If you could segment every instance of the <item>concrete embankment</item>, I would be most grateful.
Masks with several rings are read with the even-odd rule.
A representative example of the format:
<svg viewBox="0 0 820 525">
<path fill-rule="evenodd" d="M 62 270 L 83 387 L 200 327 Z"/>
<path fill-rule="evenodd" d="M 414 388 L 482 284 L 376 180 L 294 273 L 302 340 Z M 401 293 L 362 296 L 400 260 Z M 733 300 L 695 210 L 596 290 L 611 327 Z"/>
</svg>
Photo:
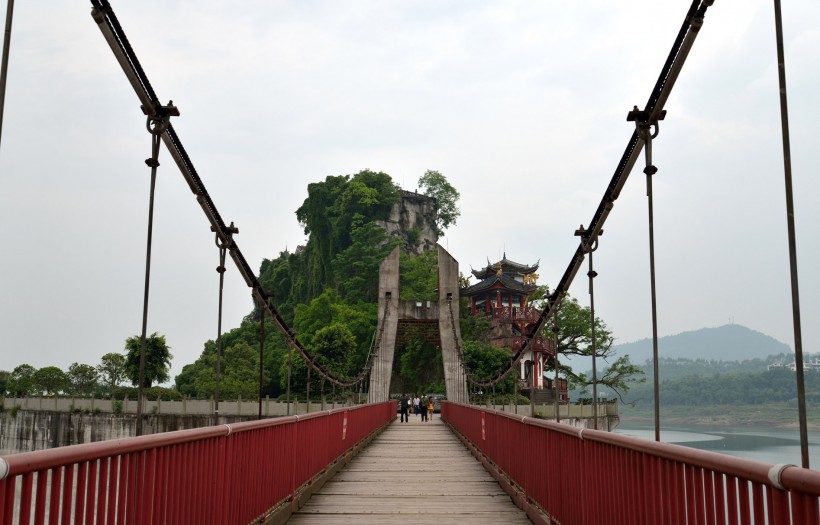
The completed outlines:
<svg viewBox="0 0 820 525">
<path fill-rule="evenodd" d="M 83 398 L 4 398 L 0 415 L 0 455 L 136 436 L 136 401 L 117 401 Z M 151 434 L 257 419 L 259 407 L 258 402 L 237 400 L 220 402 L 220 416 L 213 417 L 213 402 L 208 400 L 186 400 L 182 401 L 146 401 L 144 433 Z M 264 399 L 262 417 L 276 417 L 290 414 L 305 414 L 308 410 L 306 403 L 292 403 L 288 409 L 287 403 Z M 332 404 L 311 403 L 310 412 L 333 408 Z"/>
<path fill-rule="evenodd" d="M 100 413 L 96 414 L 24 410 L 10 411 L 0 412 L 0 454 L 6 454 L 47 449 L 56 447 L 128 437 L 136 435 L 136 416 L 132 414 L 117 415 Z M 145 420 L 144 431 L 149 434 L 202 427 L 213 424 L 214 419 L 209 416 L 185 415 L 148 415 Z M 245 416 L 219 417 L 219 423 L 230 423 L 250 419 Z"/>
</svg>

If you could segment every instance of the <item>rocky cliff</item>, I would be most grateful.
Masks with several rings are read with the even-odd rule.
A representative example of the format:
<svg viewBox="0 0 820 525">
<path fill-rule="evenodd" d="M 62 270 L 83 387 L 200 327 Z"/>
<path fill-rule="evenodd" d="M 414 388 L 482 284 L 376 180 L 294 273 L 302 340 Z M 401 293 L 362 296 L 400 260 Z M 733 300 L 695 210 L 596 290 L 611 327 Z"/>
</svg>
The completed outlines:
<svg viewBox="0 0 820 525">
<path fill-rule="evenodd" d="M 434 248 L 438 240 L 436 221 L 435 200 L 431 197 L 413 192 L 401 190 L 401 200 L 392 207 L 389 217 L 384 221 L 377 221 L 377 224 L 385 229 L 391 238 L 397 237 L 403 240 L 408 252 L 417 254 Z"/>
</svg>

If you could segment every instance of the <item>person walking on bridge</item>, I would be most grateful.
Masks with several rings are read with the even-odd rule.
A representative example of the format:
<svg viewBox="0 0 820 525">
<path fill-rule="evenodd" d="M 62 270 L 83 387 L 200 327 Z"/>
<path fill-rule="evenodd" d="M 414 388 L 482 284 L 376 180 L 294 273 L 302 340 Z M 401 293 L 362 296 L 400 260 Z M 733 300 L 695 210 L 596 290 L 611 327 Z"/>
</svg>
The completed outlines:
<svg viewBox="0 0 820 525">
<path fill-rule="evenodd" d="M 401 416 L 400 422 L 408 422 L 409 418 L 408 412 L 410 401 L 408 394 L 403 394 L 400 400 L 400 412 Z"/>
</svg>

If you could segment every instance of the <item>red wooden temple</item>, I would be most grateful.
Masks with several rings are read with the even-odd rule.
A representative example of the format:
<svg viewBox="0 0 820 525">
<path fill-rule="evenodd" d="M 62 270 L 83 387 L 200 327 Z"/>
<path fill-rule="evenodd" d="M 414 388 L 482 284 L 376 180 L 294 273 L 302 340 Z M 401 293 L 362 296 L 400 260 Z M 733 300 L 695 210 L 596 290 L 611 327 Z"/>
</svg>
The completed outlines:
<svg viewBox="0 0 820 525">
<path fill-rule="evenodd" d="M 536 290 L 538 263 L 531 265 L 522 264 L 506 259 L 506 252 L 502 259 L 495 263 L 488 262 L 487 266 L 480 270 L 472 270 L 472 274 L 480 281 L 460 290 L 461 295 L 470 298 L 470 311 L 472 315 L 484 316 L 489 319 L 491 324 L 490 339 L 493 346 L 509 349 L 513 354 L 519 350 L 540 315 L 540 310 L 529 305 L 529 301 Z M 545 401 L 554 389 L 552 378 L 546 377 L 547 367 L 551 368 L 555 353 L 553 340 L 546 336 L 540 334 L 527 348 L 521 362 L 521 389 L 528 392 L 533 386 L 536 390 L 536 397 Z M 558 378 L 558 391 L 561 400 L 567 401 L 567 385 L 565 379 Z"/>
</svg>

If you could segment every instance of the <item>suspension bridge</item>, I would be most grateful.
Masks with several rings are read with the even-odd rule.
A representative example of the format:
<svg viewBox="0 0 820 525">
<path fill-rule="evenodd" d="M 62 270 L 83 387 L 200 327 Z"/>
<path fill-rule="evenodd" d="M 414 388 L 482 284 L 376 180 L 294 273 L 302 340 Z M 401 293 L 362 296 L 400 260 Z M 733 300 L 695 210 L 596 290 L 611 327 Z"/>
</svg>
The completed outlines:
<svg viewBox="0 0 820 525">
<path fill-rule="evenodd" d="M 547 326 L 586 259 L 591 291 L 595 274 L 592 257 L 606 221 L 633 168 L 643 156 L 648 196 L 650 255 L 653 259 L 652 147 L 666 102 L 714 1 L 693 0 L 646 105 L 627 114 L 636 127 L 588 225 L 575 232 L 581 242 L 526 339 L 516 349 L 509 366 L 493 377 L 477 377 L 465 364 L 451 302 L 458 289 L 441 285 L 439 310 L 443 310 L 442 339 L 447 338 L 447 398 L 439 419 L 398 423 L 396 401 L 389 401 L 389 356 L 382 352 L 395 290 L 381 297 L 380 334 L 364 368 L 354 377 L 336 376 L 301 345 L 255 276 L 234 237 L 238 228 L 224 221 L 171 122 L 179 113 L 173 103 L 162 104 L 108 1 L 92 0 L 92 16 L 140 101 L 152 140 L 151 187 L 142 338 L 144 342 L 150 279 L 153 192 L 161 145 L 168 150 L 214 232 L 220 252 L 220 276 L 229 255 L 263 314 L 302 357 L 311 371 L 337 387 L 373 392 L 371 403 L 306 414 L 101 442 L 7 456 L 0 460 L 0 521 L 5 524 L 54 523 L 458 523 L 468 520 L 474 523 L 732 523 L 820 524 L 820 473 L 807 468 L 804 390 L 799 386 L 803 466 L 767 464 L 660 442 L 657 385 L 657 331 L 655 319 L 654 264 L 651 271 L 655 349 L 655 442 L 470 405 L 468 384 L 489 389 L 515 370 L 526 348 Z M 795 248 L 788 151 L 786 165 L 790 245 Z M 798 383 L 803 373 L 798 314 L 795 318 Z M 779 44 L 782 108 L 786 111 L 782 48 Z M 797 309 L 796 270 L 793 263 L 794 302 Z M 527 444 L 527 451 L 509 444 Z"/>
</svg>

